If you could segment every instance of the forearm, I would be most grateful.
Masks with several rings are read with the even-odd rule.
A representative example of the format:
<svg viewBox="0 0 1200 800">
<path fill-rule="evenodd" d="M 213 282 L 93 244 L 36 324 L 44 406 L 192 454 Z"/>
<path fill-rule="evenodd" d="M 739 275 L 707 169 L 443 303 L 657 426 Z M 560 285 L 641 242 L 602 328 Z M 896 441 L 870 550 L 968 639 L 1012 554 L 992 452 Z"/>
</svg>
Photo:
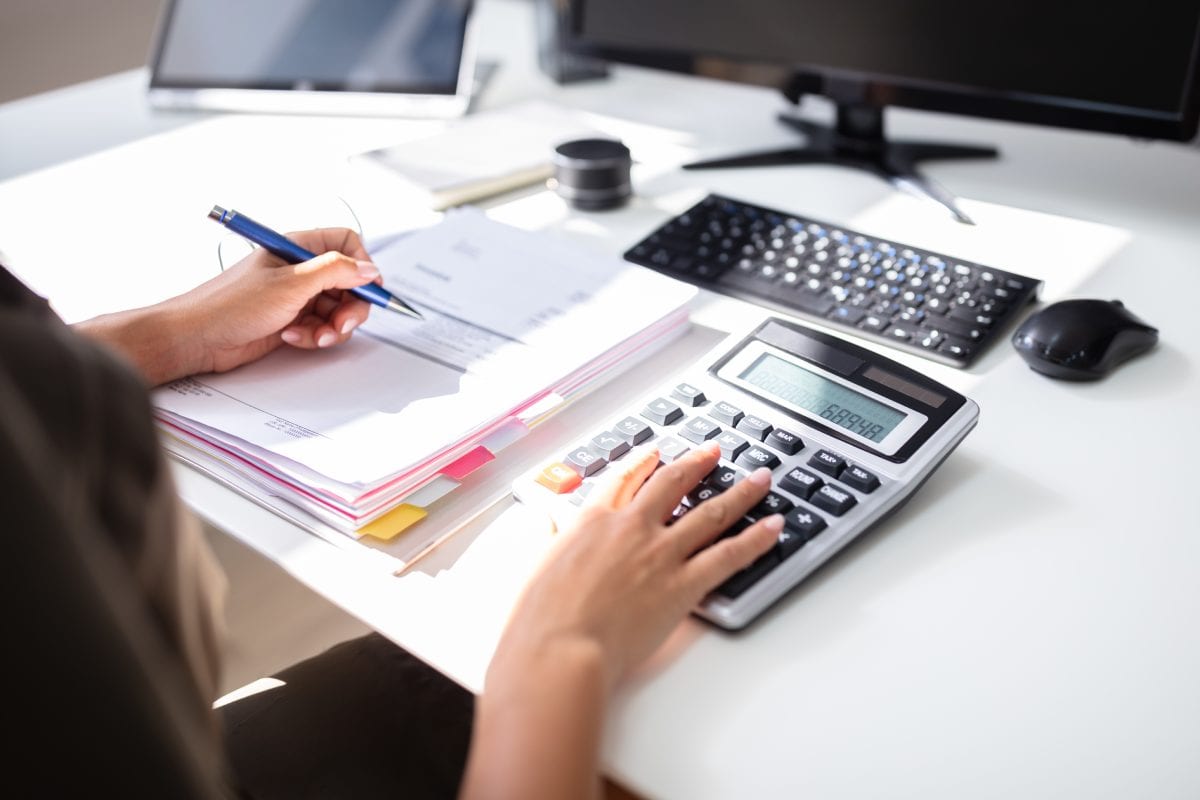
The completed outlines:
<svg viewBox="0 0 1200 800">
<path fill-rule="evenodd" d="M 137 368 L 149 385 L 154 386 L 188 375 L 203 371 L 199 356 L 188 349 L 187 324 L 180 312 L 166 302 L 149 307 L 103 315 L 74 325 L 76 330 L 118 352 Z"/>
<path fill-rule="evenodd" d="M 502 653 L 489 672 L 485 691 L 478 701 L 469 762 L 460 797 L 464 800 L 483 798 L 487 800 L 554 798 L 593 798 L 599 796 L 598 753 L 608 693 L 608 680 L 596 643 L 580 642 L 542 650 L 533 658 L 507 658 Z"/>
</svg>

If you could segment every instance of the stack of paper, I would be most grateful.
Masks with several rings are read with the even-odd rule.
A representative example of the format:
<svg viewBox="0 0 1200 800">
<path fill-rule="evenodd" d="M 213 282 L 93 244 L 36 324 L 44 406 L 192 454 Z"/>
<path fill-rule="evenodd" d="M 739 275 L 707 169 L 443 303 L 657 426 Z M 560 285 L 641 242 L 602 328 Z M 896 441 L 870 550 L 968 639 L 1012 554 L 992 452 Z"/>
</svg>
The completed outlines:
<svg viewBox="0 0 1200 800">
<path fill-rule="evenodd" d="M 488 220 L 478 211 L 464 208 L 431 228 L 392 240 L 372 253 L 389 289 L 419 309 L 427 319 L 420 321 L 376 309 L 351 342 L 324 352 L 282 348 L 262 360 L 229 373 L 184 379 L 155 391 L 154 402 L 171 450 L 247 495 L 315 531 L 390 538 L 424 515 L 424 508 L 569 399 L 683 331 L 693 287 L 612 258 L 593 256 L 549 235 L 529 233 Z M 424 550 L 428 542 L 416 538 L 402 560 Z"/>
</svg>

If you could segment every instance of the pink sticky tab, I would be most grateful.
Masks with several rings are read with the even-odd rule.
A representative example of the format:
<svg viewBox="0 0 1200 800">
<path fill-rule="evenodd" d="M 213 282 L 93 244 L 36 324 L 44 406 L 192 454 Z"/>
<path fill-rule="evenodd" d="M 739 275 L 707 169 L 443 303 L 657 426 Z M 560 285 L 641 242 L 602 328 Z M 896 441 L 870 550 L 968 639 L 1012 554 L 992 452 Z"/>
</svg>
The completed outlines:
<svg viewBox="0 0 1200 800">
<path fill-rule="evenodd" d="M 478 446 L 441 470 L 439 473 L 456 480 L 461 480 L 480 467 L 494 459 L 494 455 L 486 448 L 482 446 Z"/>
</svg>

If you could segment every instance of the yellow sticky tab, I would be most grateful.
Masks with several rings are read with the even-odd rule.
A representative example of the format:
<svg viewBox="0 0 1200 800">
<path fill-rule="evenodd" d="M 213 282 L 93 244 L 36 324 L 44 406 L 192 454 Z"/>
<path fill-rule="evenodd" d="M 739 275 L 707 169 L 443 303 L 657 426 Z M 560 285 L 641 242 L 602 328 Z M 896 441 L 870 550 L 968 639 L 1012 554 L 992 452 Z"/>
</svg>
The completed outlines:
<svg viewBox="0 0 1200 800">
<path fill-rule="evenodd" d="M 360 534 L 367 535 L 386 541 L 390 540 L 411 526 L 425 517 L 427 513 L 425 509 L 407 504 L 402 504 L 358 530 Z"/>
</svg>

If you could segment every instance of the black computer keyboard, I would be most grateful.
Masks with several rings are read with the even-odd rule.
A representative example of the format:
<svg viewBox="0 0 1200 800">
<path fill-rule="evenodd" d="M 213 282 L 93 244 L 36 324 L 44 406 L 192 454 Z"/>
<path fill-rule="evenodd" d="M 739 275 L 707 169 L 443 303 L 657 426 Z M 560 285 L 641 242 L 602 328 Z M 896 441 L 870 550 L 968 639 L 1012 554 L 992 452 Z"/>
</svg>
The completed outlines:
<svg viewBox="0 0 1200 800">
<path fill-rule="evenodd" d="M 967 366 L 998 337 L 1021 307 L 1035 298 L 1041 282 L 1035 279 L 878 238 L 822 222 L 711 194 L 692 208 L 665 224 L 624 254 L 628 260 L 720 293 L 850 330 L 859 335 L 957 367 Z"/>
</svg>

